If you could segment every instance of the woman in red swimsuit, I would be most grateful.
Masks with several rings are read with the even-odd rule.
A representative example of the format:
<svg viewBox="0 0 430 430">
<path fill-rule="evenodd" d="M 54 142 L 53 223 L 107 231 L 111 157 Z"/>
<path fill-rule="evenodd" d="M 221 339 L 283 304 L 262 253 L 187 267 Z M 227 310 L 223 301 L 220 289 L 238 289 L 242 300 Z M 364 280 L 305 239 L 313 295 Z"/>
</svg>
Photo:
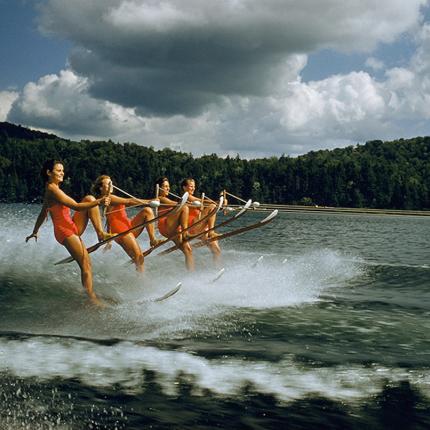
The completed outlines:
<svg viewBox="0 0 430 430">
<path fill-rule="evenodd" d="M 26 238 L 26 242 L 32 238 L 38 239 L 38 231 L 50 212 L 54 227 L 54 233 L 56 240 L 66 248 L 79 265 L 81 272 L 81 282 L 92 302 L 96 304 L 100 304 L 93 289 L 92 271 L 90 258 L 85 246 L 80 237 L 84 231 L 90 218 L 95 228 L 99 239 L 103 239 L 107 236 L 103 231 L 99 212 L 97 208 L 101 204 L 108 205 L 110 201 L 110 197 L 105 197 L 97 199 L 91 196 L 87 196 L 79 203 L 65 193 L 60 189 L 60 185 L 64 178 L 64 171 L 63 162 L 51 159 L 44 163 L 41 173 L 42 177 L 45 182 L 45 191 L 42 208 L 34 226 L 33 233 Z M 70 208 L 76 211 L 72 219 L 70 213 Z"/>
<path fill-rule="evenodd" d="M 188 224 L 192 226 L 200 217 L 204 217 L 217 206 L 211 201 L 209 204 L 204 204 L 203 211 L 199 208 L 193 207 L 189 207 L 189 219 Z M 196 187 L 194 178 L 186 178 L 181 183 L 183 191 L 189 193 L 188 201 L 192 203 L 198 201 L 202 200 L 194 196 Z M 206 230 L 211 229 L 214 227 L 216 220 L 216 213 L 201 223 L 190 229 L 190 235 L 198 234 Z M 211 252 L 216 263 L 220 262 L 221 250 L 219 246 L 218 241 L 214 240 L 207 245 Z M 219 235 L 213 230 L 205 235 L 202 235 L 202 240 L 206 237 L 212 238 Z"/>
<path fill-rule="evenodd" d="M 173 240 L 178 246 L 184 254 L 186 267 L 190 272 L 195 270 L 194 260 L 191 247 L 189 242 L 181 242 L 188 236 L 188 232 L 181 234 L 181 230 L 188 228 L 189 207 L 185 205 L 179 212 L 170 214 L 168 216 L 161 218 L 158 222 L 158 229 L 161 234 L 166 237 L 172 237 L 177 231 L 177 236 Z M 169 199 L 168 197 L 170 190 L 170 185 L 168 180 L 165 176 L 157 180 L 157 184 L 159 185 L 159 202 L 165 205 L 176 205 L 177 202 Z M 168 210 L 163 208 L 164 209 L 159 209 L 159 215 Z"/>
<path fill-rule="evenodd" d="M 113 190 L 111 178 L 107 175 L 103 175 L 98 177 L 92 187 L 93 194 L 97 197 L 110 195 L 111 200 L 110 205 L 106 212 L 106 216 L 110 232 L 115 234 L 123 232 L 135 226 L 152 220 L 154 216 L 152 209 L 149 207 L 145 207 L 131 219 L 128 218 L 125 208 L 131 206 L 147 204 L 152 203 L 148 200 L 133 198 L 124 198 L 111 194 Z M 144 227 L 141 227 L 115 240 L 134 261 L 137 271 L 144 272 L 144 259 L 142 251 L 136 239 L 142 232 Z M 150 245 L 154 246 L 160 241 L 155 238 L 155 230 L 154 223 L 148 223 L 146 227 L 150 241 Z"/>
</svg>

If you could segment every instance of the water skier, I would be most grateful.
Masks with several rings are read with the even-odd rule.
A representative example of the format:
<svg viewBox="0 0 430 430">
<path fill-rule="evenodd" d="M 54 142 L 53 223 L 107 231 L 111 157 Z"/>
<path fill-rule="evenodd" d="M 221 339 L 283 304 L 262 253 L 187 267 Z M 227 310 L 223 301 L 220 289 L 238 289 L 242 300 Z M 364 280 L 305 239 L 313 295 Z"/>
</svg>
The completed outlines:
<svg viewBox="0 0 430 430">
<path fill-rule="evenodd" d="M 110 201 L 110 197 L 104 197 L 96 199 L 92 196 L 87 196 L 79 203 L 77 202 L 60 189 L 60 185 L 63 181 L 64 177 L 64 167 L 62 162 L 57 160 L 52 159 L 46 161 L 43 166 L 41 171 L 41 175 L 45 183 L 45 190 L 42 208 L 37 218 L 32 234 L 26 237 L 26 243 L 33 237 L 37 242 L 39 229 L 47 217 L 50 212 L 54 227 L 54 234 L 57 241 L 67 249 L 71 256 L 75 259 L 79 266 L 81 271 L 81 282 L 92 302 L 99 305 L 100 303 L 93 289 L 93 285 L 91 261 L 85 246 L 82 241 L 81 236 L 85 230 L 90 218 L 100 241 L 110 236 L 103 231 L 100 214 L 97 207 L 100 205 L 108 205 Z M 72 218 L 70 213 L 70 209 L 76 210 Z"/>
<path fill-rule="evenodd" d="M 201 238 L 203 240 L 207 238 L 214 238 L 219 235 L 213 230 L 216 220 L 216 212 L 205 221 L 204 221 L 189 230 L 191 235 L 199 234 L 206 230 L 210 231 L 206 234 L 202 235 Z M 207 214 L 215 209 L 216 205 L 212 200 L 208 205 L 204 205 L 203 209 L 191 206 L 189 209 L 189 214 L 188 225 L 192 226 L 201 217 L 205 217 Z M 194 178 L 186 178 L 181 182 L 181 186 L 184 192 L 188 192 L 189 194 L 188 200 L 192 203 L 202 200 L 194 196 L 196 187 Z M 215 240 L 206 244 L 212 253 L 215 262 L 219 262 L 221 254 L 221 250 L 218 242 Z"/>
<path fill-rule="evenodd" d="M 125 208 L 131 206 L 136 206 L 146 204 L 151 204 L 151 201 L 132 197 L 128 198 L 123 198 L 113 194 L 113 188 L 111 178 L 107 175 L 103 175 L 98 177 L 92 187 L 92 193 L 97 197 L 106 196 L 110 195 L 110 205 L 106 212 L 106 216 L 110 232 L 116 234 L 121 233 L 133 227 L 141 224 L 147 222 L 146 227 L 151 246 L 157 245 L 160 241 L 155 236 L 155 231 L 154 224 L 149 222 L 155 218 L 151 207 L 145 207 L 131 219 L 128 218 Z M 115 240 L 133 260 L 137 271 L 142 273 L 144 270 L 144 260 L 143 253 L 136 239 L 140 236 L 145 226 L 140 227 L 142 228 L 137 228 L 131 232 Z"/>
<path fill-rule="evenodd" d="M 186 267 L 190 271 L 194 271 L 195 267 L 191 245 L 187 242 L 182 241 L 188 237 L 188 232 L 182 233 L 180 231 L 188 228 L 189 208 L 188 206 L 184 206 L 176 213 L 169 214 L 168 216 L 161 218 L 158 222 L 158 229 L 161 234 L 166 237 L 173 237 L 177 232 L 177 236 L 173 238 L 174 243 L 179 247 L 184 254 Z M 159 187 L 159 200 L 161 204 L 170 205 L 175 205 L 178 203 L 168 198 L 170 190 L 170 185 L 167 177 L 162 177 L 156 181 Z M 159 209 L 159 215 L 168 210 L 169 209 Z"/>
</svg>

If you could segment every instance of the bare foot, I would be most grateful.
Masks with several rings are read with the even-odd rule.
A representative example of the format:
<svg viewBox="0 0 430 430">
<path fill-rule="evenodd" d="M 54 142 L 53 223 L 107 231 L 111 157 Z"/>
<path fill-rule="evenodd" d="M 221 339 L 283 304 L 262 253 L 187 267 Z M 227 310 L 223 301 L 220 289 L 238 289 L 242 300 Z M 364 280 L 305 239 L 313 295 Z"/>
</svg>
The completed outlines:
<svg viewBox="0 0 430 430">
<path fill-rule="evenodd" d="M 153 247 L 154 247 L 160 244 L 165 241 L 162 239 L 154 239 L 150 241 L 150 246 Z"/>
<path fill-rule="evenodd" d="M 98 237 L 99 241 L 103 241 L 115 236 L 117 235 L 114 233 L 105 232 L 103 231 L 102 233 L 98 235 Z"/>
<path fill-rule="evenodd" d="M 91 302 L 91 304 L 96 306 L 97 308 L 101 309 L 105 309 L 107 306 L 108 305 L 96 297 L 95 296 L 90 298 Z"/>
</svg>

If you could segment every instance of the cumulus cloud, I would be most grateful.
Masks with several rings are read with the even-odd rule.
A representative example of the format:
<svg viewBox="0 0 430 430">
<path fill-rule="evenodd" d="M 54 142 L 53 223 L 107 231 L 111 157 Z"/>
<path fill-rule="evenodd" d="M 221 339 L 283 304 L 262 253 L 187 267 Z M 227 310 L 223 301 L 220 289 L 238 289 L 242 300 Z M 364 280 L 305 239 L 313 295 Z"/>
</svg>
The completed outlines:
<svg viewBox="0 0 430 430">
<path fill-rule="evenodd" d="M 335 75 L 323 80 L 305 83 L 300 81 L 290 83 L 286 96 L 277 100 L 277 105 L 283 112 L 281 122 L 289 134 L 296 136 L 312 136 L 327 139 L 344 139 L 360 141 L 374 137 L 383 138 L 406 134 L 417 135 L 416 124 L 430 117 L 429 105 L 430 101 L 430 25 L 424 24 L 418 36 L 419 45 L 407 68 L 396 67 L 385 71 L 385 79 L 378 81 L 366 72 L 354 72 L 344 75 Z M 411 129 L 399 129 L 399 124 L 405 125 L 407 123 L 411 124 Z"/>
<path fill-rule="evenodd" d="M 46 0 L 40 24 L 45 31 L 53 32 L 72 41 L 75 47 L 69 58 L 70 69 L 43 77 L 38 82 L 27 84 L 19 98 L 15 99 L 7 119 L 57 132 L 68 137 L 108 138 L 188 151 L 198 155 L 212 152 L 253 157 L 284 153 L 296 155 L 316 148 L 342 146 L 374 138 L 392 138 L 417 134 L 416 122 L 429 117 L 428 106 L 430 91 L 430 29 L 424 24 L 417 38 L 418 49 L 408 65 L 383 71 L 383 63 L 371 56 L 365 61 L 366 70 L 330 76 L 318 81 L 304 82 L 300 76 L 312 52 L 325 47 L 346 52 L 366 51 L 370 53 L 380 42 L 389 43 L 405 31 L 418 31 L 419 9 L 427 0 L 340 1 L 234 0 L 214 2 L 191 0 L 154 2 L 149 0 L 76 0 L 70 1 Z M 382 77 L 378 81 L 370 74 L 377 69 Z M 410 131 L 400 127 L 410 123 Z"/>
<path fill-rule="evenodd" d="M 59 0 L 48 0 L 43 9 L 41 25 L 46 31 L 54 32 L 72 41 L 76 48 L 70 58 L 71 68 L 78 74 L 88 78 L 88 90 L 92 96 L 137 109 L 143 115 L 198 115 L 213 104 L 221 104 L 224 96 L 266 96 L 278 91 L 286 58 L 292 54 L 312 52 L 321 48 L 331 48 L 346 51 L 371 50 L 381 42 L 391 42 L 401 33 L 416 25 L 420 6 L 427 0 L 366 0 L 328 0 L 323 2 L 316 0 L 306 0 L 299 2 L 295 0 L 223 0 L 215 2 L 203 2 L 199 0 L 167 0 L 160 2 L 149 0 L 77 0 L 66 2 Z"/>
<path fill-rule="evenodd" d="M 0 121 L 5 121 L 13 103 L 19 96 L 19 93 L 15 91 L 0 91 Z"/>
<path fill-rule="evenodd" d="M 387 85 L 392 94 L 392 107 L 398 117 L 410 119 L 415 118 L 419 118 L 430 119 L 430 113 L 429 107 L 430 97 L 430 24 L 424 24 L 417 37 L 419 44 L 417 49 L 411 60 L 409 68 L 397 68 L 387 71 Z"/>
<path fill-rule="evenodd" d="M 283 115 L 281 121 L 288 131 L 299 134 L 305 134 L 311 136 L 324 136 L 329 135 L 333 138 L 351 137 L 360 138 L 357 134 L 370 119 L 378 121 L 384 113 L 386 106 L 383 89 L 366 72 L 354 72 L 347 75 L 336 75 L 321 81 L 306 83 L 299 82 L 291 84 L 288 96 L 280 101 L 283 106 Z M 363 129 L 362 133 L 368 132 L 368 129 Z"/>
<path fill-rule="evenodd" d="M 117 104 L 93 98 L 88 93 L 88 79 L 76 75 L 72 70 L 63 70 L 58 75 L 54 74 L 41 77 L 37 83 L 28 83 L 24 88 L 21 94 L 15 93 L 11 94 L 4 92 L 0 92 L 0 102 L 5 108 L 5 119 L 15 122 L 54 132 L 64 137 L 79 139 L 84 138 L 115 138 L 120 141 L 131 141 L 154 146 L 159 148 L 168 147 L 190 151 L 197 153 L 209 148 L 213 142 L 215 121 L 209 120 L 207 113 L 192 119 L 179 115 L 167 118 L 153 117 L 148 118 L 140 116 L 132 108 L 125 108 Z"/>
<path fill-rule="evenodd" d="M 365 66 L 366 66 L 374 70 L 380 70 L 384 69 L 385 66 L 383 62 L 380 60 L 374 57 L 368 57 L 365 62 Z"/>
<path fill-rule="evenodd" d="M 87 95 L 88 85 L 87 79 L 78 76 L 69 70 L 63 70 L 58 75 L 54 74 L 44 76 L 36 83 L 29 82 L 24 88 L 20 97 L 16 99 L 8 114 L 8 120 L 23 123 L 27 125 L 61 132 L 70 135 L 78 133 L 82 136 L 106 136 L 119 134 L 121 130 L 141 126 L 132 110 L 124 108 L 106 101 L 97 100 Z"/>
</svg>

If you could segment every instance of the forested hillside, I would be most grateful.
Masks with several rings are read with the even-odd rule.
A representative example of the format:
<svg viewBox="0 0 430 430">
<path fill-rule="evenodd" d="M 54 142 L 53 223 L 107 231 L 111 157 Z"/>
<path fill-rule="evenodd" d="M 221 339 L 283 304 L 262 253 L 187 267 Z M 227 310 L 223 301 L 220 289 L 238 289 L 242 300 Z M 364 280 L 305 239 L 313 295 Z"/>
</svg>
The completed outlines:
<svg viewBox="0 0 430 430">
<path fill-rule="evenodd" d="M 250 160 L 212 155 L 195 158 L 191 155 L 166 149 L 159 150 L 130 143 L 119 144 L 111 141 L 70 141 L 50 134 L 34 131 L 7 123 L 0 123 L 0 202 L 39 202 L 43 191 L 43 185 L 40 178 L 40 168 L 45 159 L 58 158 L 64 161 L 67 179 L 64 184 L 64 190 L 78 199 L 88 193 L 93 180 L 100 174 L 109 174 L 118 186 L 134 195 L 148 198 L 154 194 L 154 180 L 161 175 L 169 176 L 173 191 L 179 192 L 178 184 L 185 177 L 193 176 L 197 181 L 198 189 L 215 198 L 223 188 L 246 199 L 251 198 L 267 203 L 290 204 L 314 204 L 330 206 L 408 209 L 430 209 L 430 137 L 419 137 L 406 140 L 402 139 L 390 142 L 374 141 L 341 149 L 314 151 L 302 156 L 294 158 L 287 156 Z"/>
</svg>

